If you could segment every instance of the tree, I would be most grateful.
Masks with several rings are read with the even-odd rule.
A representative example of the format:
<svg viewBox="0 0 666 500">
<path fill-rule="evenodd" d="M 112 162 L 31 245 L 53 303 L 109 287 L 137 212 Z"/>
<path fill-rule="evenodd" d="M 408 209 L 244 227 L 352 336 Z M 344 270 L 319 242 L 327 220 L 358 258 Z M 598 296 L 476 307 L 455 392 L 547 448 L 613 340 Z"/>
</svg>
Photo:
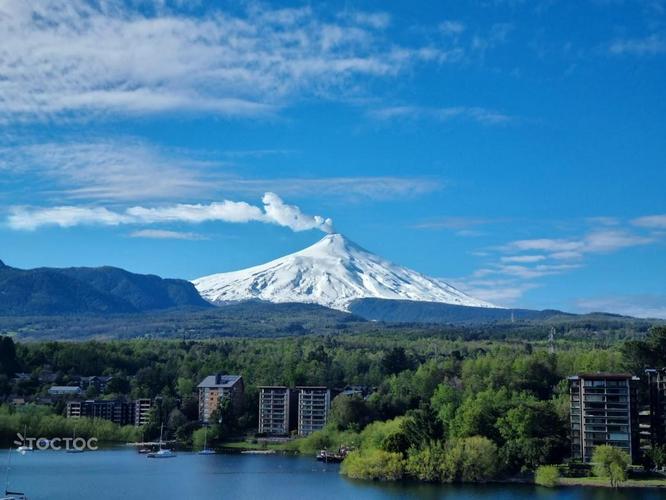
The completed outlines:
<svg viewBox="0 0 666 500">
<path fill-rule="evenodd" d="M 394 347 L 384 353 L 381 363 L 382 370 L 385 375 L 390 375 L 399 373 L 410 368 L 411 364 L 403 347 Z"/>
<path fill-rule="evenodd" d="M 8 376 L 9 377 L 13 377 L 18 368 L 18 362 L 16 356 L 16 347 L 12 338 L 7 336 L 0 336 L 0 373 Z"/>
<path fill-rule="evenodd" d="M 538 467 L 535 474 L 535 483 L 538 485 L 548 487 L 553 487 L 557 485 L 560 475 L 558 467 L 553 465 L 543 465 Z"/>
<path fill-rule="evenodd" d="M 627 478 L 626 471 L 630 463 L 630 457 L 626 452 L 618 448 L 608 445 L 603 445 L 595 447 L 592 458 L 593 471 L 596 476 L 609 478 L 610 486 L 616 487 Z"/>
<path fill-rule="evenodd" d="M 448 448 L 446 457 L 442 467 L 442 478 L 449 481 L 476 482 L 483 482 L 494 478 L 498 472 L 498 460 L 497 447 L 490 439 L 480 436 L 474 436 L 455 440 Z"/>
<path fill-rule="evenodd" d="M 350 396 L 344 395 L 339 395 L 333 399 L 331 406 L 331 419 L 337 426 L 340 429 L 354 428 L 358 430 L 364 427 L 372 418 L 372 412 L 365 400 L 359 396 L 355 395 Z"/>
</svg>

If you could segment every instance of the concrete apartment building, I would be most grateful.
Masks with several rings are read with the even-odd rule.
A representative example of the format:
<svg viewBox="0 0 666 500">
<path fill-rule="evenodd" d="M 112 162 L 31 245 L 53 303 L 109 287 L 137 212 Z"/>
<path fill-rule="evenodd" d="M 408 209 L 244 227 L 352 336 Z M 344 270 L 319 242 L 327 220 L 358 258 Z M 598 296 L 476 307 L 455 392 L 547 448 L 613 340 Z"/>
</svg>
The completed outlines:
<svg viewBox="0 0 666 500">
<path fill-rule="evenodd" d="M 134 407 L 132 402 L 119 400 L 87 400 L 83 401 L 77 400 L 67 402 L 66 411 L 67 418 L 79 418 L 83 417 L 104 419 L 120 425 L 134 425 Z"/>
<path fill-rule="evenodd" d="M 569 384 L 571 409 L 570 418 L 572 449 L 572 459 L 590 462 L 595 446 L 608 444 L 624 450 L 630 454 L 633 463 L 637 460 L 640 453 L 637 394 L 637 383 L 640 379 L 629 374 L 619 373 L 582 373 L 568 378 Z"/>
<path fill-rule="evenodd" d="M 73 400 L 68 402 L 66 406 L 66 414 L 67 418 L 79 418 L 83 417 L 92 418 L 99 418 L 111 421 L 119 425 L 131 425 L 140 426 L 148 423 L 153 404 L 151 399 L 140 399 L 132 401 L 120 400 L 92 400 Z"/>
<path fill-rule="evenodd" d="M 244 384 L 241 376 L 235 375 L 216 374 L 207 376 L 198 386 L 199 416 L 199 420 L 203 423 L 209 423 L 212 413 L 219 408 L 221 401 L 227 398 L 231 398 L 232 403 L 237 407 L 241 404 L 244 391 Z"/>
<path fill-rule="evenodd" d="M 306 436 L 315 431 L 322 429 L 326 424 L 328 420 L 328 416 L 331 403 L 331 392 L 328 388 L 320 386 L 303 386 L 295 388 L 298 394 L 297 406 L 298 410 L 297 427 L 299 436 Z"/>
<path fill-rule="evenodd" d="M 659 369 L 649 369 L 645 370 L 645 375 L 648 387 L 649 403 L 649 410 L 647 413 L 647 419 L 648 427 L 647 431 L 649 443 L 652 447 L 666 443 L 666 367 Z"/>
<path fill-rule="evenodd" d="M 291 417 L 296 413 L 296 406 L 294 400 L 295 392 L 284 386 L 261 386 L 259 389 L 259 418 L 258 433 L 270 436 L 287 436 L 294 427 L 291 423 L 295 420 Z"/>
<path fill-rule="evenodd" d="M 153 400 L 146 398 L 141 398 L 143 399 L 138 399 L 133 402 L 134 410 L 134 416 L 133 420 L 135 426 L 140 426 L 144 425 L 148 423 L 150 418 L 150 413 L 153 407 Z"/>
</svg>

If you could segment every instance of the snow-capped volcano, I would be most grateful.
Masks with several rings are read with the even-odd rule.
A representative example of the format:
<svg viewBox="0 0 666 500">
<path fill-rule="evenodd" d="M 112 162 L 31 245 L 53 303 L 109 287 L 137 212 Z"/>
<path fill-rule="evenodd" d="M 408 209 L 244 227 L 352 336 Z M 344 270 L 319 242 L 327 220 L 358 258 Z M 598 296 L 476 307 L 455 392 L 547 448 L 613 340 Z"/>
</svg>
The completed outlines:
<svg viewBox="0 0 666 500">
<path fill-rule="evenodd" d="M 258 299 L 273 302 L 290 302 L 315 303 L 335 309 L 346 310 L 351 300 L 363 298 L 374 298 L 437 302 L 467 306 L 490 307 L 494 305 L 471 297 L 442 281 L 392 263 L 367 251 L 338 233 L 329 234 L 308 248 L 261 265 L 237 271 L 211 275 L 194 280 L 195 287 L 204 298 L 213 303 Z"/>
</svg>

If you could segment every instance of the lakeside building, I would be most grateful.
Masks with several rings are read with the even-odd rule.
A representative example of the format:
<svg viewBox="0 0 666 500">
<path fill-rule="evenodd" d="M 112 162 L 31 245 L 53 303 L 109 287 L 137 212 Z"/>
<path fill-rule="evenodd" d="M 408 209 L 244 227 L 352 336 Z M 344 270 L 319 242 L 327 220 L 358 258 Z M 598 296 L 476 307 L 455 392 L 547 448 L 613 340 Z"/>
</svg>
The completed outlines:
<svg viewBox="0 0 666 500">
<path fill-rule="evenodd" d="M 131 425 L 140 426 L 148 423 L 150 416 L 150 412 L 153 406 L 152 400 L 146 398 L 132 401 L 128 401 L 119 399 L 115 400 L 101 400 L 97 399 L 83 400 L 73 400 L 68 402 L 66 406 L 66 417 L 75 419 L 83 417 L 92 418 L 98 418 L 108 420 L 119 425 Z"/>
<path fill-rule="evenodd" d="M 647 381 L 649 400 L 649 408 L 646 412 L 646 425 L 649 445 L 652 447 L 666 443 L 666 367 L 659 369 L 646 369 L 645 373 Z"/>
<path fill-rule="evenodd" d="M 306 436 L 317 430 L 321 430 L 326 424 L 328 420 L 328 416 L 331 403 L 331 392 L 328 388 L 321 386 L 301 386 L 296 388 L 298 395 L 298 410 L 297 427 L 299 436 Z"/>
<path fill-rule="evenodd" d="M 293 424 L 295 420 L 293 417 L 296 413 L 294 397 L 296 393 L 287 387 L 283 386 L 259 386 L 259 418 L 258 433 L 270 436 L 287 436 L 295 426 Z"/>
<path fill-rule="evenodd" d="M 138 399 L 133 402 L 134 409 L 133 422 L 135 426 L 140 426 L 144 425 L 148 423 L 150 419 L 150 414 L 153 407 L 153 400 L 146 398 L 141 398 L 143 399 Z"/>
<path fill-rule="evenodd" d="M 640 379 L 629 374 L 621 373 L 583 373 L 568 377 L 570 396 L 570 419 L 572 450 L 572 458 L 590 463 L 595 446 L 611 445 L 627 452 L 634 463 L 638 460 L 640 452 L 638 413 L 636 384 Z"/>
<path fill-rule="evenodd" d="M 234 406 L 238 408 L 242 403 L 244 388 L 242 377 L 238 375 L 215 374 L 207 376 L 198 386 L 199 420 L 203 423 L 209 423 L 212 413 L 220 407 L 220 403 L 226 398 L 230 398 Z"/>
<path fill-rule="evenodd" d="M 79 400 L 75 401 L 68 401 L 66 411 L 67 418 L 79 418 L 83 417 L 104 419 L 119 425 L 129 425 L 134 424 L 134 419 L 133 406 L 132 402 L 120 400 L 86 400 L 82 401 Z"/>
</svg>

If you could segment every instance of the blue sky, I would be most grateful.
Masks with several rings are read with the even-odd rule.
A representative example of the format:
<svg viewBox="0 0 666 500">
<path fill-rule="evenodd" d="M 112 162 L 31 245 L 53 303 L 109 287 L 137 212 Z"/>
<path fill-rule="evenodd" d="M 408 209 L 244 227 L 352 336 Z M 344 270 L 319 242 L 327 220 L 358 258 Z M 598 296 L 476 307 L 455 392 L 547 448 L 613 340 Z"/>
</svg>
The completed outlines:
<svg viewBox="0 0 666 500">
<path fill-rule="evenodd" d="M 447 281 L 472 294 L 501 305 L 581 311 L 602 310 L 644 316 L 666 317 L 666 164 L 666 2 L 643 0 L 408 2 L 259 3 L 255 2 L 99 2 L 46 0 L 30 7 L 16 1 L 0 3 L 0 259 L 15 267 L 116 265 L 133 271 L 187 279 L 258 264 L 313 243 L 332 227 L 385 258 Z"/>
</svg>

